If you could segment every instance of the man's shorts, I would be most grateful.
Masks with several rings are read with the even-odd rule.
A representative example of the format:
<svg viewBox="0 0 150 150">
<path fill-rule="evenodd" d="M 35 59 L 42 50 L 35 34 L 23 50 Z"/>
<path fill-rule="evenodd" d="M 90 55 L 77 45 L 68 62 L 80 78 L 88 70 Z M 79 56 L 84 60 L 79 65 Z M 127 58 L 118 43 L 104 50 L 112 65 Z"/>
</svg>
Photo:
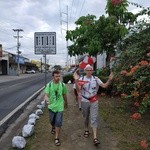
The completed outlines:
<svg viewBox="0 0 150 150">
<path fill-rule="evenodd" d="M 97 128 L 98 124 L 98 101 L 96 101 L 92 103 L 88 102 L 81 102 L 82 113 L 84 118 L 85 118 L 85 121 L 87 125 L 90 120 L 91 127 Z"/>
<path fill-rule="evenodd" d="M 63 112 L 54 112 L 49 109 L 49 116 L 51 125 L 57 127 L 61 127 L 62 126 L 63 116 Z"/>
</svg>

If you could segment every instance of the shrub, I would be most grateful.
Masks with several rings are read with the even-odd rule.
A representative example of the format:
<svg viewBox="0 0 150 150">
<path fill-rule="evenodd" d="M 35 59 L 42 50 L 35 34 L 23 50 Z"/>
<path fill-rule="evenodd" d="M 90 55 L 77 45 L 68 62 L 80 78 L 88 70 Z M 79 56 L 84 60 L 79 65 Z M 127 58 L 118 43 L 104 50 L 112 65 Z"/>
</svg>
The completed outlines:
<svg viewBox="0 0 150 150">
<path fill-rule="evenodd" d="M 72 84 L 74 80 L 73 78 L 73 74 L 68 74 L 63 76 L 63 81 L 64 83 L 68 83 L 68 81 L 71 81 Z"/>
</svg>

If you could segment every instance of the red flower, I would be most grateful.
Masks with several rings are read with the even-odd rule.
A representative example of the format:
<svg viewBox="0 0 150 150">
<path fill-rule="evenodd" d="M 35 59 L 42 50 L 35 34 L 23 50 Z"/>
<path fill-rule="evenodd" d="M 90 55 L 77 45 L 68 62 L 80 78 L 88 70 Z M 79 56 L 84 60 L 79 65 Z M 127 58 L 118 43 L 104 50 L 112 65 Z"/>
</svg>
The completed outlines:
<svg viewBox="0 0 150 150">
<path fill-rule="evenodd" d="M 123 2 L 121 1 L 123 0 L 111 0 L 111 1 L 113 5 L 117 5 Z"/>
<path fill-rule="evenodd" d="M 134 106 L 139 107 L 140 106 L 139 102 L 136 102 L 135 101 Z"/>
<path fill-rule="evenodd" d="M 139 62 L 139 65 L 144 66 L 148 65 L 149 63 L 145 60 L 143 60 Z"/>
<path fill-rule="evenodd" d="M 131 117 L 131 118 L 136 120 L 141 119 L 141 114 L 139 113 L 134 113 Z"/>
<path fill-rule="evenodd" d="M 148 148 L 148 144 L 146 140 L 141 140 L 140 145 L 143 149 L 147 149 Z"/>
<path fill-rule="evenodd" d="M 146 54 L 149 58 L 150 56 L 150 52 Z"/>
</svg>

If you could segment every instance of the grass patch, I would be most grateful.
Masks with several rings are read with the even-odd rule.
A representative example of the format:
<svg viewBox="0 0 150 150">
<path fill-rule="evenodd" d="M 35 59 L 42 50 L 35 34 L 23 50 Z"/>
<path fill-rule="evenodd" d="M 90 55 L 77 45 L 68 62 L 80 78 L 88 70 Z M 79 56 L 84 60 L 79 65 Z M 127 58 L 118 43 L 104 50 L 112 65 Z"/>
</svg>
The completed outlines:
<svg viewBox="0 0 150 150">
<path fill-rule="evenodd" d="M 121 101 L 120 99 L 116 98 L 105 97 L 101 97 L 99 105 L 100 105 L 100 113 L 102 118 L 106 123 L 106 127 L 101 128 L 102 132 L 100 132 L 102 150 L 106 148 L 114 150 L 118 149 L 119 150 L 142 150 L 140 147 L 140 141 L 143 139 L 150 139 L 150 115 L 143 115 L 140 120 L 133 120 L 130 118 L 131 112 L 129 108 L 125 103 L 125 101 Z M 49 122 L 48 110 L 45 107 L 44 113 L 36 123 L 34 133 L 31 137 L 27 138 L 26 137 L 27 143 L 25 150 L 44 150 L 53 149 L 51 150 L 59 149 L 63 149 L 67 150 L 74 149 L 81 149 L 88 148 L 91 150 L 93 150 L 92 135 L 87 139 L 83 138 L 83 118 L 81 117 L 81 113 L 75 105 L 69 105 L 69 108 L 65 111 L 61 139 L 63 145 L 59 148 L 54 145 L 54 135 L 51 134 L 50 130 L 51 130 Z M 117 141 L 117 148 L 115 144 L 113 149 L 113 136 Z M 112 135 L 110 133 L 107 128 L 111 129 Z M 69 99 L 71 102 L 72 95 L 71 94 Z M 73 98 L 72 102 L 76 103 Z M 8 149 L 12 150 L 12 148 Z"/>
<path fill-rule="evenodd" d="M 103 119 L 107 124 L 108 126 L 116 136 L 117 137 L 119 142 L 117 146 L 119 149 L 120 150 L 141 150 L 140 145 L 140 141 L 143 139 L 150 139 L 150 117 L 147 113 L 147 115 L 143 115 L 141 119 L 139 120 L 133 120 L 130 118 L 131 112 L 132 111 L 126 111 L 130 108 L 126 108 L 129 107 L 122 101 L 118 98 L 116 98 L 102 97 L 100 101 L 100 113 Z"/>
<path fill-rule="evenodd" d="M 39 120 L 37 120 L 34 131 L 34 134 L 30 137 L 26 138 L 26 142 L 27 142 L 25 149 L 26 150 L 38 150 L 51 149 L 55 149 L 57 148 L 53 146 L 55 145 L 50 143 L 53 143 L 54 139 L 54 135 L 51 134 L 50 130 L 51 130 L 49 122 L 48 110 L 49 109 L 45 108 L 44 113 L 45 114 L 41 115 Z M 15 150 L 12 148 L 8 149 L 11 150 Z"/>
</svg>

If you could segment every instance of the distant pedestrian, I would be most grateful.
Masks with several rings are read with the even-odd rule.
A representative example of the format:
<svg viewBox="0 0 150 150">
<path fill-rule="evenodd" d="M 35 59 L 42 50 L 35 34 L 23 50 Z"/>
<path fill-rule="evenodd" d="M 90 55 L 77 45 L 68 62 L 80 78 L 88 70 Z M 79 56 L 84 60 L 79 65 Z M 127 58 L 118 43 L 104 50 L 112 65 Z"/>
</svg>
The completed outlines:
<svg viewBox="0 0 150 150">
<path fill-rule="evenodd" d="M 62 126 L 63 116 L 64 107 L 67 108 L 67 92 L 66 85 L 62 82 L 60 80 L 61 76 L 59 71 L 56 70 L 52 72 L 53 80 L 49 83 L 47 85 L 45 89 L 44 88 L 45 97 L 44 97 L 48 105 L 50 121 L 50 123 L 52 126 L 51 133 L 54 134 L 55 134 L 55 141 L 54 141 L 56 146 L 60 146 L 61 144 L 60 139 L 59 141 L 60 131 Z"/>
<path fill-rule="evenodd" d="M 98 77 L 92 76 L 93 71 L 93 67 L 89 65 L 87 65 L 84 70 L 86 74 L 85 76 L 81 77 L 76 73 L 74 73 L 74 77 L 76 84 L 77 90 L 80 90 L 81 92 L 81 107 L 83 115 L 83 116 L 85 119 L 84 123 L 85 127 L 84 136 L 85 137 L 87 138 L 89 135 L 89 120 L 93 131 L 93 141 L 96 146 L 100 143 L 97 137 L 98 118 L 98 104 L 97 93 L 99 86 L 104 87 L 102 88 L 107 88 L 111 81 L 113 77 L 113 73 L 111 73 L 109 77 L 107 82 L 105 83 L 102 82 Z M 84 83 L 80 86 L 79 82 L 80 82 Z"/>
</svg>

